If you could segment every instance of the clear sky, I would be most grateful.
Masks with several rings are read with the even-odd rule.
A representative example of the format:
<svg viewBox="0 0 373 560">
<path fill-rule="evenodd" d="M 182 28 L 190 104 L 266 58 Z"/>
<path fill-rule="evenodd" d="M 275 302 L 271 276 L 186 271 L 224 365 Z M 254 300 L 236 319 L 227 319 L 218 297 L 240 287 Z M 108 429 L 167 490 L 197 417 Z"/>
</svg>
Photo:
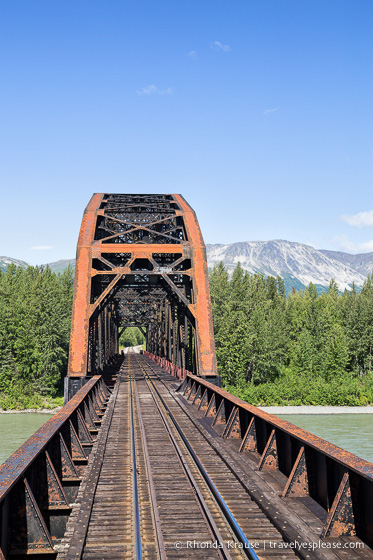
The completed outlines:
<svg viewBox="0 0 373 560">
<path fill-rule="evenodd" d="M 373 2 L 369 0 L 156 0 L 2 0 L 0 10 L 0 176 L 1 199 L 0 254 L 40 264 L 74 256 L 83 209 L 94 192 L 182 193 L 196 211 L 206 243 L 227 243 L 250 240 L 287 239 L 311 244 L 319 248 L 360 252 L 373 251 Z"/>
</svg>

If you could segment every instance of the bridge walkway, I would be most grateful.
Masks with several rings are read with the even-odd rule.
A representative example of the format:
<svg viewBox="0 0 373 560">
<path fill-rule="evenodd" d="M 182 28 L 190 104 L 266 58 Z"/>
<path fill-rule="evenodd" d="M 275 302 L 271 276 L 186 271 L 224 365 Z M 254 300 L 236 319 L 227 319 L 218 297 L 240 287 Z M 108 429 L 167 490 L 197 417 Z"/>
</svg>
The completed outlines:
<svg viewBox="0 0 373 560">
<path fill-rule="evenodd" d="M 222 426 L 212 426 L 212 420 L 203 416 L 177 389 L 179 383 L 145 356 L 130 354 L 123 362 L 115 389 L 110 399 L 99 436 L 96 442 L 57 556 L 58 560 L 86 559 L 95 560 L 127 558 L 139 558 L 139 546 L 142 558 L 181 559 L 247 558 L 246 553 L 223 513 L 180 435 L 182 431 L 247 539 L 260 559 L 290 559 L 296 556 L 289 543 L 304 543 L 305 548 L 296 552 L 301 558 L 333 560 L 373 558 L 372 550 L 345 548 L 358 540 L 354 537 L 337 538 L 318 540 L 326 514 L 310 499 L 279 498 L 285 482 L 280 474 L 257 470 L 258 459 L 255 453 L 238 453 L 238 441 L 222 439 Z M 306 544 L 321 543 L 315 550 L 306 548 Z M 179 432 L 171 420 L 171 415 L 177 421 Z M 213 543 L 219 543 L 224 548 L 214 548 Z M 132 424 L 134 439 L 130 439 Z M 138 478 L 134 484 L 134 469 Z M 136 491 L 138 510 L 136 514 Z"/>
</svg>

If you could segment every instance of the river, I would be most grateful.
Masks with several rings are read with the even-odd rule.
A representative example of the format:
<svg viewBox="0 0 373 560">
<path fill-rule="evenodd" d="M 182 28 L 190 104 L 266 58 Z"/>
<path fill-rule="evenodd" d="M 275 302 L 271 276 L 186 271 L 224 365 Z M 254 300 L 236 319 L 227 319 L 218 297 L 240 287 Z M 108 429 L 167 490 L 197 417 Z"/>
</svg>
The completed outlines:
<svg viewBox="0 0 373 560">
<path fill-rule="evenodd" d="M 277 415 L 278 416 L 323 438 L 373 463 L 373 414 L 325 414 L 320 415 L 310 414 Z M 0 464 L 4 461 L 45 422 L 53 415 L 48 414 L 34 413 L 26 413 L 22 414 L 0 414 Z"/>
<path fill-rule="evenodd" d="M 7 414 L 0 414 L 0 464 L 3 462 L 16 450 L 42 425 L 52 416 L 52 414 L 42 413 L 9 413 Z"/>
<path fill-rule="evenodd" d="M 368 461 L 373 462 L 373 414 L 303 414 L 279 415 L 278 416 L 344 449 Z"/>
</svg>

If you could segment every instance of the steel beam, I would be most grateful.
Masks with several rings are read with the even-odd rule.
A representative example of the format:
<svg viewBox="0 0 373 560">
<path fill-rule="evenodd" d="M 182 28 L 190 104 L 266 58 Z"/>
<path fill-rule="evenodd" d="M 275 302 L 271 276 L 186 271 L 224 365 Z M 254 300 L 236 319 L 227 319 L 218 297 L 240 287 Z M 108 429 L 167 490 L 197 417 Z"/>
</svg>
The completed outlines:
<svg viewBox="0 0 373 560">
<path fill-rule="evenodd" d="M 130 194 L 94 194 L 85 210 L 78 241 L 68 376 L 75 379 L 105 373 L 118 352 L 118 334 L 126 324 L 139 326 L 147 335 L 147 349 L 183 369 L 190 368 L 194 374 L 217 379 L 217 372 L 205 246 L 195 213 L 181 195 L 160 194 L 152 195 Z"/>
</svg>

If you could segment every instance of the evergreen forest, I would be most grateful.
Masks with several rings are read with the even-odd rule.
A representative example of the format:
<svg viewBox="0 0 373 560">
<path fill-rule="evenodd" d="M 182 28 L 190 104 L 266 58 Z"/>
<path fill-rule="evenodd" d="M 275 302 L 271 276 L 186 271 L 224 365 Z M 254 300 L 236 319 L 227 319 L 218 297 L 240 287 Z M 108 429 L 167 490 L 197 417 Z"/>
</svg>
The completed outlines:
<svg viewBox="0 0 373 560">
<path fill-rule="evenodd" d="M 51 399 L 62 392 L 63 378 L 66 374 L 71 317 L 74 276 L 72 268 L 68 268 L 61 274 L 55 274 L 47 267 L 35 267 L 29 266 L 26 270 L 12 264 L 7 266 L 5 272 L 0 270 L 0 407 L 4 409 L 36 408 L 56 404 L 62 404 L 62 396 L 55 403 Z"/>
<path fill-rule="evenodd" d="M 218 368 L 224 386 L 231 392 L 253 404 L 262 405 L 367 405 L 373 403 L 373 277 L 368 276 L 360 293 L 354 288 L 341 294 L 335 281 L 331 280 L 328 290 L 319 295 L 315 286 L 311 284 L 301 292 L 292 291 L 286 298 L 285 284 L 281 278 L 265 277 L 260 274 L 250 275 L 238 264 L 231 278 L 221 262 L 210 272 L 210 284 Z"/>
<path fill-rule="evenodd" d="M 361 291 L 353 289 L 341 294 L 334 280 L 330 282 L 329 289 L 320 295 L 312 284 L 300 292 L 292 291 L 287 297 L 283 279 L 249 274 L 238 264 L 231 277 L 222 262 L 210 271 L 210 286 L 219 374 L 226 389 L 254 405 L 316 405 L 373 405 L 373 278 L 369 275 Z M 0 270 L 0 409 L 36 408 L 62 404 L 62 386 L 67 367 L 73 288 L 73 271 L 70 267 L 61 273 L 54 273 L 47 267 L 29 267 L 25 269 L 10 264 L 4 272 Z M 126 328 L 120 339 L 120 346 L 142 345 L 145 339 L 138 328 Z"/>
</svg>

